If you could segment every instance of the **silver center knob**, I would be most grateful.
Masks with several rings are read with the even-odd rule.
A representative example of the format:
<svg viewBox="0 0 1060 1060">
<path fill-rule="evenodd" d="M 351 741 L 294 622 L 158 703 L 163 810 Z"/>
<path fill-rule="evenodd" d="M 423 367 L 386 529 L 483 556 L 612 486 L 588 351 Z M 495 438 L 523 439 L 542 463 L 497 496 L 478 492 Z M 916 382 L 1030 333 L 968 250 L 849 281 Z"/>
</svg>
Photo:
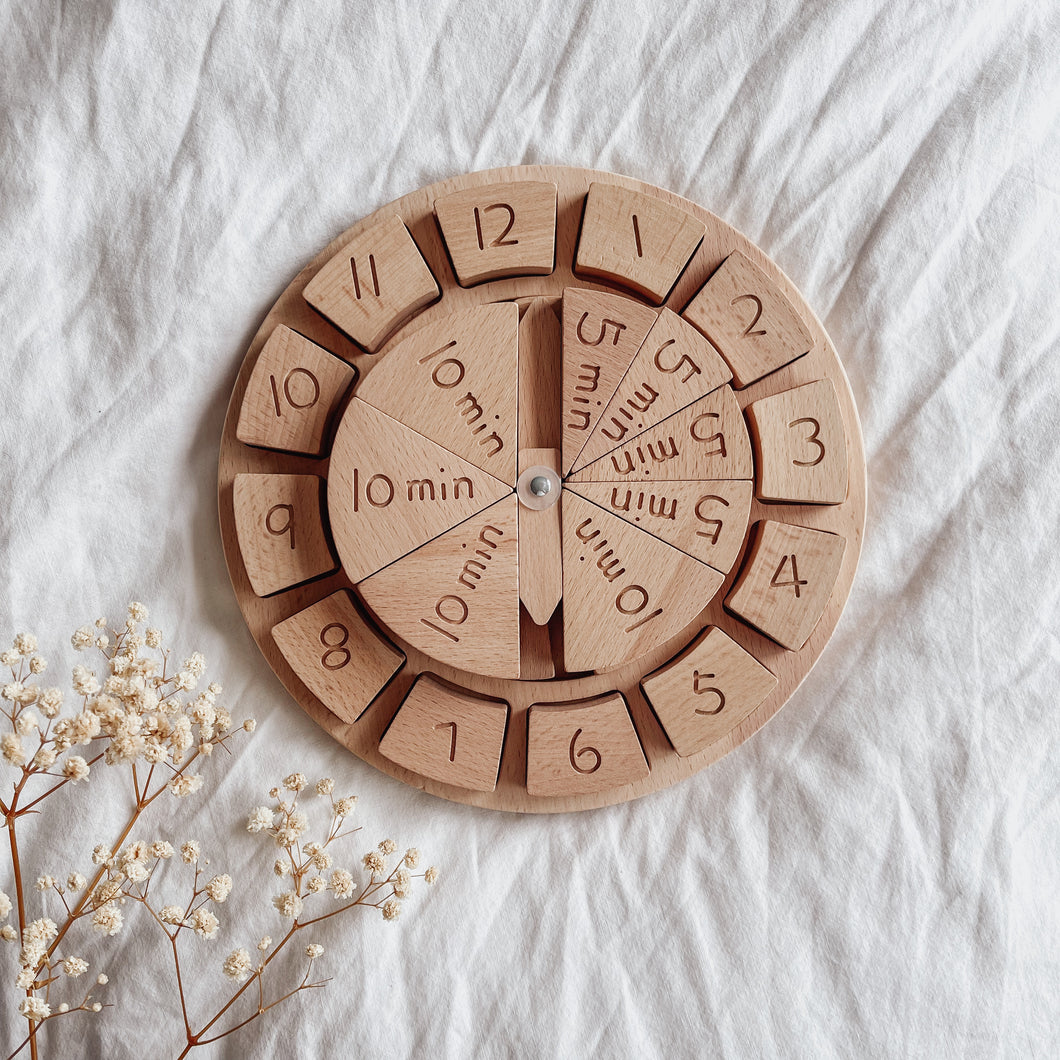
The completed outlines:
<svg viewBox="0 0 1060 1060">
<path fill-rule="evenodd" d="M 546 476 L 538 475 L 533 478 L 530 483 L 530 490 L 535 496 L 540 497 L 547 495 L 551 490 L 552 486 L 551 482 Z"/>
</svg>

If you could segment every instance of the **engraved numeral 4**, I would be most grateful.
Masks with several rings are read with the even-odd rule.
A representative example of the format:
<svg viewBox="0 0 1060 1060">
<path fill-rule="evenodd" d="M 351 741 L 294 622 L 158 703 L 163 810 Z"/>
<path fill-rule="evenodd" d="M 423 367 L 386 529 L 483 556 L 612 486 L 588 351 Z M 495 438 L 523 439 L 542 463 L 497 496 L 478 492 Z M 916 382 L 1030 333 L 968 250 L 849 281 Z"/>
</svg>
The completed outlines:
<svg viewBox="0 0 1060 1060">
<path fill-rule="evenodd" d="M 799 580 L 797 568 L 797 559 L 795 554 L 783 555 L 779 564 L 770 581 L 770 586 L 776 588 L 791 586 L 794 591 L 796 598 L 800 598 L 800 587 L 809 584 L 806 580 Z M 791 579 L 782 579 L 782 573 L 790 560 Z"/>
</svg>

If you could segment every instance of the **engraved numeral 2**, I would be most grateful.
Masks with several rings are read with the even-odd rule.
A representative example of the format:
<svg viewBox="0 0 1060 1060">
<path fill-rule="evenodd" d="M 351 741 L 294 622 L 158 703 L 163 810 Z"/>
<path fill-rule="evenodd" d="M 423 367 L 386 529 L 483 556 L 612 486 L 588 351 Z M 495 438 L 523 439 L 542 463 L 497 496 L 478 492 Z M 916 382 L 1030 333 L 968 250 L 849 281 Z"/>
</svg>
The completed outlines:
<svg viewBox="0 0 1060 1060">
<path fill-rule="evenodd" d="M 695 714 L 707 716 L 718 714 L 725 707 L 725 694 L 715 686 L 701 686 L 701 679 L 710 680 L 717 676 L 713 673 L 702 674 L 697 670 L 693 671 L 693 691 L 695 695 L 712 694 L 718 697 L 718 705 L 712 709 L 705 709 L 695 708 Z"/>
<path fill-rule="evenodd" d="M 752 301 L 755 306 L 755 312 L 753 318 L 743 332 L 742 337 L 766 335 L 766 329 L 753 330 L 761 317 L 763 307 L 760 299 L 755 294 L 742 294 L 732 299 L 729 306 L 734 306 L 739 302 L 746 300 Z"/>
<path fill-rule="evenodd" d="M 793 465 L 801 467 L 813 467 L 820 463 L 824 458 L 826 454 L 825 446 L 819 439 L 820 424 L 814 417 L 804 417 L 791 421 L 788 425 L 789 429 L 804 424 L 812 425 L 811 434 L 804 440 L 817 447 L 819 452 L 815 459 L 807 461 L 792 459 Z"/>
<path fill-rule="evenodd" d="M 518 239 L 506 239 L 514 224 L 515 214 L 513 207 L 505 203 L 497 203 L 486 206 L 480 213 L 479 207 L 474 207 L 474 216 L 479 250 L 500 247 L 513 246 L 518 244 Z M 481 214 L 496 210 L 503 210 L 507 212 L 508 218 L 507 224 L 499 236 L 491 240 L 488 244 L 484 243 Z"/>
<path fill-rule="evenodd" d="M 585 746 L 576 751 L 575 747 L 577 740 L 583 731 L 580 727 L 575 732 L 570 742 L 569 749 L 569 756 L 571 765 L 576 772 L 585 775 L 593 773 L 600 768 L 602 761 L 602 756 L 595 747 Z M 577 760 L 584 755 L 588 755 L 595 760 L 591 766 L 581 766 Z"/>
<path fill-rule="evenodd" d="M 436 732 L 441 729 L 451 728 L 451 735 L 449 755 L 449 761 L 454 762 L 457 743 L 457 724 L 453 721 L 435 724 L 432 730 Z"/>
<path fill-rule="evenodd" d="M 276 416 L 280 417 L 282 413 L 280 397 L 281 390 L 286 403 L 294 410 L 303 410 L 309 408 L 316 404 L 320 396 L 320 385 L 315 375 L 307 369 L 300 367 L 295 367 L 286 374 L 280 387 L 278 387 L 275 375 L 270 374 L 270 381 Z M 292 392 L 292 380 L 300 375 L 304 376 L 312 388 L 312 396 L 304 401 L 299 401 Z"/>
<path fill-rule="evenodd" d="M 349 639 L 349 631 L 343 623 L 334 622 L 324 626 L 319 635 L 320 643 L 327 649 L 321 656 L 320 662 L 327 670 L 338 670 L 347 665 L 351 659 L 351 652 L 345 646 Z M 337 639 L 332 632 L 337 630 Z M 334 661 L 337 657 L 341 661 Z"/>
<path fill-rule="evenodd" d="M 798 575 L 796 554 L 782 556 L 781 560 L 770 581 L 770 586 L 777 588 L 791 586 L 794 591 L 796 598 L 800 598 L 799 587 L 809 584 L 806 580 L 800 580 Z M 781 576 L 785 566 L 790 561 L 791 570 L 791 579 L 782 580 Z"/>
</svg>

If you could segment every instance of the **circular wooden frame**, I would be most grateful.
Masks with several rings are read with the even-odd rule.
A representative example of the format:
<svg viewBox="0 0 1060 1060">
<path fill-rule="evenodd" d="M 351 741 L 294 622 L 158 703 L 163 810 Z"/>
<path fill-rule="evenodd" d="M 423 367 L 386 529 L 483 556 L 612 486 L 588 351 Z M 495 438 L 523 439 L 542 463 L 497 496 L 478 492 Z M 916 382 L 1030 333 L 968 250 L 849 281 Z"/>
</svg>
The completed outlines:
<svg viewBox="0 0 1060 1060">
<path fill-rule="evenodd" d="M 815 663 L 835 628 L 850 591 L 861 549 L 866 506 L 866 472 L 860 424 L 848 381 L 830 339 L 793 284 L 760 249 L 709 211 L 663 189 L 625 177 L 578 168 L 520 166 L 463 175 L 414 191 L 362 220 L 333 240 L 286 288 L 257 331 L 236 378 L 223 431 L 219 463 L 219 508 L 223 547 L 236 596 L 250 630 L 268 662 L 300 706 L 341 744 L 381 771 L 438 796 L 475 805 L 521 812 L 556 812 L 599 807 L 635 798 L 687 778 L 747 739 L 782 707 Z M 278 325 L 285 325 L 356 367 L 359 384 L 404 335 L 456 311 L 489 302 L 561 295 L 570 286 L 634 296 L 626 288 L 572 271 L 586 196 L 593 182 L 641 193 L 685 211 L 705 224 L 705 235 L 662 304 L 680 313 L 732 251 L 741 251 L 782 291 L 808 327 L 813 341 L 811 351 L 734 393 L 740 406 L 825 378 L 834 385 L 845 438 L 849 475 L 845 500 L 837 504 L 768 504 L 752 499 L 749 527 L 767 519 L 833 533 L 846 543 L 824 613 L 801 649 L 787 650 L 727 610 L 724 601 L 749 560 L 754 534 L 746 534 L 739 558 L 706 608 L 678 634 L 642 657 L 605 672 L 541 680 L 504 680 L 459 670 L 430 658 L 383 627 L 381 632 L 406 655 L 403 666 L 356 721 L 346 723 L 313 694 L 293 670 L 271 635 L 274 626 L 341 589 L 355 588 L 342 569 L 269 596 L 256 596 L 238 543 L 233 482 L 239 473 L 327 476 L 329 460 L 245 445 L 235 434 L 251 372 L 267 339 Z M 380 219 L 396 216 L 403 221 L 441 289 L 441 298 L 417 313 L 389 339 L 378 355 L 368 354 L 309 306 L 302 295 L 308 283 L 337 252 Z M 380 741 L 417 676 L 432 673 L 452 687 L 508 703 L 510 711 L 495 791 L 474 791 L 430 779 L 398 766 L 379 752 Z M 554 268 L 549 274 L 512 276 L 460 287 L 433 211 L 436 198 L 498 182 L 552 181 L 558 188 Z M 527 712 L 532 704 L 559 704 L 592 699 L 618 691 L 624 697 L 650 770 L 634 783 L 590 794 L 532 795 L 527 790 Z M 717 627 L 776 676 L 776 687 L 755 709 L 707 747 L 683 758 L 676 752 L 641 688 L 641 680 L 683 653 L 709 627 Z M 328 446 L 342 413 L 332 417 Z M 377 624 L 358 601 L 370 624 Z"/>
</svg>

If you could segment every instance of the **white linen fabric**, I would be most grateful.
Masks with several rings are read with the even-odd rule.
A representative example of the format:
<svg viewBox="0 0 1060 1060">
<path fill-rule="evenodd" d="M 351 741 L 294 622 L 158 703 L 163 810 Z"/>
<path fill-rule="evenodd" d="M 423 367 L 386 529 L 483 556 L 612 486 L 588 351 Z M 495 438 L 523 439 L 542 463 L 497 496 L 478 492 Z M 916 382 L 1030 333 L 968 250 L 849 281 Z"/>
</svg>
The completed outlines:
<svg viewBox="0 0 1060 1060">
<path fill-rule="evenodd" d="M 385 836 L 419 847 L 444 873 L 390 925 L 375 913 L 320 930 L 326 988 L 296 997 L 199 1056 L 530 1057 L 1054 1057 L 1060 1054 L 1060 720 L 1060 490 L 1060 134 L 1060 8 L 1050 0 L 998 3 L 603 2 L 289 3 L 238 0 L 162 5 L 116 0 L 72 4 L 0 1 L 0 330 L 5 364 L 0 439 L 0 631 L 36 630 L 59 679 L 75 660 L 67 638 L 76 625 L 141 598 L 179 653 L 202 650 L 234 713 L 260 720 L 232 757 L 208 763 L 204 792 L 145 819 L 142 838 L 200 839 L 215 869 L 236 877 L 217 940 L 188 947 L 193 1023 L 229 988 L 219 968 L 230 949 L 282 934 L 270 850 L 244 829 L 245 815 L 286 772 L 331 775 L 361 798 L 350 863 Z M 300 267 L 345 226 L 417 186 L 473 169 L 534 162 L 582 165 L 633 175 L 700 201 L 747 234 L 781 265 L 825 322 L 848 373 L 864 424 L 870 495 L 864 554 L 848 607 L 821 661 L 781 714 L 731 756 L 685 783 L 628 805 L 561 817 L 520 817 L 446 804 L 377 773 L 335 745 L 292 702 L 249 638 L 228 582 L 217 529 L 215 479 L 221 425 L 237 367 L 264 313 Z M 184 1041 L 164 939 L 130 909 L 123 932 L 73 946 L 110 975 L 103 1013 L 55 1022 L 43 1056 L 176 1056 Z M 26 834 L 27 873 L 88 871 L 88 851 L 123 819 L 118 786 L 102 775 L 59 796 Z M 0 1043 L 8 1053 L 26 1031 L 15 989 L 16 946 L 0 944 Z M 55 897 L 31 894 L 31 908 L 57 914 Z"/>
</svg>

